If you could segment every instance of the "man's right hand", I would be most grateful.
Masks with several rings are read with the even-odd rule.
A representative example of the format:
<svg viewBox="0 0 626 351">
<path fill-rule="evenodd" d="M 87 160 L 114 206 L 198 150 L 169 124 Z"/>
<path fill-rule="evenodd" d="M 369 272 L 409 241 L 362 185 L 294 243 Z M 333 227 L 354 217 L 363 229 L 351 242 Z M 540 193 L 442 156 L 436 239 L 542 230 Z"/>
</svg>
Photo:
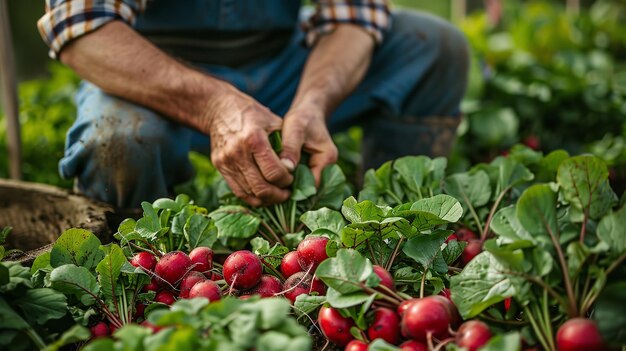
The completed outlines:
<svg viewBox="0 0 626 351">
<path fill-rule="evenodd" d="M 235 194 L 250 205 L 257 206 L 272 204 L 286 201 L 291 193 L 286 188 L 293 182 L 293 177 L 289 172 L 294 168 L 288 169 L 280 160 L 278 156 L 271 147 L 268 136 L 271 132 L 281 129 L 282 119 L 276 115 L 249 96 L 230 86 L 212 98 L 210 112 L 207 117 L 207 125 L 201 129 L 211 137 L 211 158 L 215 166 L 222 175 Z"/>
</svg>

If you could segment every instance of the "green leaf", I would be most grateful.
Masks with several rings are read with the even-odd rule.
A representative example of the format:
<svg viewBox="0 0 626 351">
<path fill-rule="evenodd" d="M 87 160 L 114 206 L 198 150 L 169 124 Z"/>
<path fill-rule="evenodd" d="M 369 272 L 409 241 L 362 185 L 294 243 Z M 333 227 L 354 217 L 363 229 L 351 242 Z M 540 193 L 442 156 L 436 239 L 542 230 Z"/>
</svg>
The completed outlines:
<svg viewBox="0 0 626 351">
<path fill-rule="evenodd" d="M 182 208 L 181 204 L 169 198 L 162 198 L 155 200 L 152 205 L 154 209 L 160 210 L 167 209 L 168 209 L 174 212 L 179 212 Z"/>
<path fill-rule="evenodd" d="M 309 168 L 304 165 L 299 164 L 297 167 L 294 174 L 294 180 L 292 184 L 292 191 L 291 200 L 296 201 L 301 201 L 306 199 L 316 194 L 317 190 L 315 186 L 315 180 Z"/>
<path fill-rule="evenodd" d="M 433 227 L 444 224 L 457 222 L 463 215 L 463 210 L 458 200 L 451 196 L 443 194 L 439 194 L 432 197 L 419 200 L 415 202 L 407 209 L 405 204 L 394 209 L 394 215 L 406 218 L 411 221 L 411 225 L 417 228 L 417 231 L 422 232 L 433 229 Z"/>
<path fill-rule="evenodd" d="M 550 153 L 540 160 L 538 167 L 538 170 L 536 176 L 537 180 L 541 182 L 550 182 L 555 180 L 559 166 L 561 165 L 561 163 L 570 157 L 566 151 L 562 150 L 557 150 Z"/>
<path fill-rule="evenodd" d="M 301 222 L 306 225 L 309 230 L 314 231 L 320 229 L 327 229 L 334 233 L 339 234 L 341 230 L 346 224 L 345 220 L 340 212 L 324 207 L 317 210 L 305 212 L 300 218 Z"/>
<path fill-rule="evenodd" d="M 326 297 L 324 296 L 302 294 L 297 296 L 295 301 L 294 306 L 295 313 L 299 320 L 303 318 L 310 318 L 314 320 L 316 319 L 310 315 L 325 303 L 326 303 Z"/>
<path fill-rule="evenodd" d="M 626 206 L 624 206 L 616 212 L 611 212 L 601 219 L 597 229 L 597 236 L 602 242 L 606 243 L 614 255 L 620 255 L 626 251 Z"/>
<path fill-rule="evenodd" d="M 429 170 L 431 159 L 425 156 L 406 156 L 396 159 L 393 163 L 393 170 L 399 174 L 401 180 L 408 189 L 414 193 L 417 194 L 421 192 L 421 187 L 424 186 L 424 179 Z"/>
<path fill-rule="evenodd" d="M 468 242 L 455 240 L 450 240 L 446 245 L 442 252 L 443 258 L 447 265 L 451 265 L 458 260 L 466 246 Z"/>
<path fill-rule="evenodd" d="M 245 239 L 251 237 L 256 233 L 261 222 L 261 219 L 255 215 L 249 210 L 242 206 L 229 205 L 227 206 L 222 206 L 208 215 L 214 220 L 214 221 L 218 231 L 218 238 L 225 240 L 228 238 L 241 238 Z"/>
<path fill-rule="evenodd" d="M 11 278 L 9 269 L 4 264 L 0 263 L 0 286 L 6 285 L 9 284 Z"/>
<path fill-rule="evenodd" d="M 519 244 L 524 244 L 521 242 L 517 242 L 510 244 L 498 245 L 495 239 L 490 239 L 485 242 L 483 246 L 484 250 L 490 252 L 494 257 L 507 266 L 511 267 L 512 270 L 517 271 L 524 271 L 525 258 L 523 252 L 519 246 Z M 523 245 L 522 248 L 526 248 Z"/>
<path fill-rule="evenodd" d="M 491 197 L 491 188 L 488 174 L 484 171 L 480 170 L 476 172 L 457 173 L 447 177 L 445 181 L 445 186 L 446 192 L 456 198 L 467 206 L 479 207 L 487 204 Z"/>
<path fill-rule="evenodd" d="M 367 301 L 370 297 L 370 295 L 362 291 L 353 292 L 348 294 L 344 294 L 332 288 L 327 289 L 326 297 L 327 301 L 332 307 L 342 309 L 360 305 Z"/>
<path fill-rule="evenodd" d="M 538 184 L 530 187 L 523 192 L 518 201 L 516 208 L 516 216 L 523 228 L 536 238 L 541 238 L 544 242 L 549 242 L 550 232 L 555 235 L 559 233 L 558 228 L 556 210 L 557 200 L 557 196 L 549 184 Z"/>
<path fill-rule="evenodd" d="M 64 316 L 68 312 L 67 307 L 67 301 L 65 295 L 55 290 L 47 288 L 27 289 L 22 296 L 14 300 L 14 305 L 18 306 L 24 313 L 27 319 L 33 319 L 40 325 L 52 319 L 58 319 Z"/>
<path fill-rule="evenodd" d="M 338 165 L 328 165 L 322 172 L 320 184 L 315 197 L 315 208 L 329 207 L 329 208 L 337 210 L 341 207 L 342 202 L 345 197 L 344 195 L 347 184 L 346 178 L 341 169 Z"/>
<path fill-rule="evenodd" d="M 74 325 L 63 333 L 60 337 L 46 347 L 45 351 L 55 351 L 60 349 L 64 346 L 78 343 L 82 341 L 87 341 L 91 338 L 91 334 L 90 330 L 80 325 Z"/>
<path fill-rule="evenodd" d="M 368 345 L 367 351 L 401 351 L 401 349 L 395 346 L 388 343 L 382 339 L 378 338 L 374 340 Z"/>
<path fill-rule="evenodd" d="M 374 274 L 372 265 L 370 261 L 361 255 L 358 251 L 350 249 L 342 249 L 337 252 L 337 256 L 332 258 L 327 259 L 320 264 L 315 272 L 316 276 L 322 280 L 327 286 L 332 288 L 343 294 L 348 294 L 362 290 L 359 284 L 364 282 Z"/>
<path fill-rule="evenodd" d="M 522 344 L 521 339 L 521 335 L 517 332 L 511 332 L 511 333 L 495 335 L 482 347 L 481 346 L 480 351 L 500 351 L 504 350 L 509 351 L 521 351 Z"/>
<path fill-rule="evenodd" d="M 564 198 L 576 208 L 587 213 L 591 219 L 598 219 L 608 212 L 613 205 L 617 203 L 617 197 L 611 188 L 608 179 L 608 170 L 606 165 L 602 160 L 594 156 L 584 155 L 582 156 L 576 156 L 562 162 L 558 169 L 557 180 L 561 187 Z"/>
<path fill-rule="evenodd" d="M 536 242 L 535 238 L 522 226 L 517 217 L 515 205 L 513 205 L 502 208 L 496 212 L 492 220 L 490 228 L 502 238 L 505 238 L 509 241 L 514 241 L 527 240 L 532 242 Z"/>
<path fill-rule="evenodd" d="M 141 206 L 143 210 L 143 217 L 139 219 L 136 223 L 135 231 L 142 237 L 149 240 L 154 240 L 158 236 L 162 229 L 161 222 L 156 210 L 150 203 L 146 202 L 142 202 Z"/>
<path fill-rule="evenodd" d="M 448 268 L 441 251 L 442 244 L 451 232 L 452 231 L 437 230 L 431 234 L 419 235 L 407 241 L 403 247 L 403 252 L 408 256 L 426 268 L 433 270 L 438 273 L 447 273 Z"/>
<path fill-rule="evenodd" d="M 312 346 L 311 338 L 302 336 L 296 337 L 291 337 L 288 335 L 275 331 L 269 331 L 260 336 L 256 343 L 256 350 L 261 351 L 283 351 L 287 350 L 300 351 L 310 351 Z"/>
<path fill-rule="evenodd" d="M 143 350 L 143 342 L 146 337 L 152 334 L 151 330 L 147 328 L 132 324 L 127 324 L 115 332 L 115 337 L 122 345 L 124 350 Z"/>
<path fill-rule="evenodd" d="M 359 201 L 363 201 L 367 200 L 378 203 L 379 198 L 384 196 L 389 191 L 391 191 L 391 185 L 392 163 L 391 161 L 387 161 L 376 170 L 371 169 L 366 172 L 364 176 L 364 183 L 363 188 L 358 197 Z"/>
<path fill-rule="evenodd" d="M 53 247 L 50 254 L 50 263 L 52 267 L 58 267 L 67 264 L 72 264 L 84 267 L 89 270 L 93 269 L 104 256 L 100 249 L 101 242 L 96 236 L 87 230 L 74 228 L 66 231 L 58 238 Z"/>
<path fill-rule="evenodd" d="M 483 252 L 478 255 L 465 267 L 461 273 L 450 278 L 452 295 L 453 300 L 463 318 L 468 319 L 476 316 L 489 307 L 494 304 L 503 301 L 505 298 L 515 296 L 520 293 L 520 288 L 524 282 L 522 278 L 514 275 L 508 274 L 509 269 L 498 260 L 490 252 Z M 520 294 L 518 298 L 524 298 Z"/>
<path fill-rule="evenodd" d="M 509 187 L 513 187 L 523 183 L 533 181 L 534 175 L 525 166 L 511 158 L 500 158 L 498 163 L 498 182 L 499 188 L 497 192 L 498 193 Z"/>
<path fill-rule="evenodd" d="M 608 285 L 599 297 L 595 305 L 593 317 L 596 322 L 604 340 L 615 346 L 626 344 L 626 304 L 623 302 L 626 301 L 626 282 L 622 281 Z"/>
<path fill-rule="evenodd" d="M 375 221 L 380 222 L 385 218 L 390 209 L 388 206 L 379 206 L 368 200 L 358 202 L 354 197 L 350 197 L 343 201 L 343 205 L 341 211 L 345 218 L 351 223 L 363 223 L 369 221 Z"/>
<path fill-rule="evenodd" d="M 33 263 L 31 267 L 31 274 L 34 274 L 40 269 L 52 268 L 50 262 L 50 252 L 45 252 L 38 256 L 37 256 Z"/>
<path fill-rule="evenodd" d="M 217 229 L 212 224 L 211 218 L 205 215 L 197 214 L 193 214 L 184 225 L 183 230 L 184 235 L 189 244 L 189 250 L 193 250 L 197 247 L 212 247 L 217 239 Z"/>
<path fill-rule="evenodd" d="M 1 295 L 0 297 L 0 328 L 9 329 L 21 330 L 30 327 L 26 321 L 15 311 L 11 307 L 5 300 Z"/>
<path fill-rule="evenodd" d="M 112 304 L 116 295 L 116 287 L 118 278 L 119 278 L 122 267 L 127 260 L 121 248 L 115 244 L 110 244 L 106 246 L 101 246 L 102 250 L 106 255 L 96 268 L 96 271 L 99 273 L 98 278 L 99 283 L 106 302 Z"/>
<path fill-rule="evenodd" d="M 29 268 L 23 266 L 17 262 L 2 262 L 0 265 L 5 267 L 8 269 L 9 281 L 6 285 L 0 285 L 0 292 L 4 293 L 11 291 L 15 289 L 19 286 L 23 286 L 27 288 L 32 288 L 31 274 Z M 1 278 L 4 280 L 7 278 Z"/>
<path fill-rule="evenodd" d="M 50 280 L 52 288 L 65 294 L 71 294 L 76 296 L 83 304 L 88 306 L 96 302 L 94 296 L 98 296 L 99 286 L 95 278 L 86 267 L 79 267 L 72 264 L 69 264 L 57 267 L 50 272 Z"/>
<path fill-rule="evenodd" d="M 271 247 L 268 241 L 260 237 L 256 237 L 251 240 L 252 250 L 256 255 L 262 257 L 264 261 L 270 265 L 275 268 L 279 266 L 282 258 L 285 254 L 289 252 L 289 249 L 286 247 L 277 243 Z"/>
</svg>

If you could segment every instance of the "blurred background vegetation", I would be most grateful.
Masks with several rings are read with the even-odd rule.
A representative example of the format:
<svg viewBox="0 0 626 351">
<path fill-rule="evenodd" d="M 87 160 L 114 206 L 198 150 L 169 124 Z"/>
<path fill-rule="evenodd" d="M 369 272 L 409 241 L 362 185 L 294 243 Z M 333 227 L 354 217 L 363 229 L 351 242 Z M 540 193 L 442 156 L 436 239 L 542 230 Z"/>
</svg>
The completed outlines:
<svg viewBox="0 0 626 351">
<path fill-rule="evenodd" d="M 469 90 L 463 104 L 466 117 L 459 130 L 457 142 L 450 166 L 453 170 L 462 170 L 475 163 L 485 161 L 506 152 L 518 142 L 543 152 L 563 147 L 572 153 L 592 152 L 604 158 L 611 167 L 613 180 L 626 185 L 626 0 L 567 1 L 580 4 L 580 11 L 567 10 L 565 0 L 541 1 L 501 0 L 502 7 L 484 8 L 488 0 L 394 0 L 395 5 L 425 10 L 452 20 L 464 30 L 473 49 L 473 60 Z M 47 49 L 39 37 L 35 23 L 43 12 L 43 2 L 31 0 L 9 0 L 10 17 L 15 49 L 21 108 L 20 121 L 22 126 L 24 179 L 69 187 L 71 182 L 61 180 L 57 174 L 57 161 L 62 156 L 65 133 L 74 117 L 73 93 L 79 80 L 71 71 L 47 58 Z M 341 162 L 348 172 L 355 172 L 359 159 L 359 130 L 335 137 L 341 148 Z M 8 176 L 5 125 L 0 115 L 0 177 Z M 197 177 L 195 185 L 200 186 L 212 177 L 208 161 L 199 155 L 192 155 L 193 162 L 205 177 Z"/>
</svg>

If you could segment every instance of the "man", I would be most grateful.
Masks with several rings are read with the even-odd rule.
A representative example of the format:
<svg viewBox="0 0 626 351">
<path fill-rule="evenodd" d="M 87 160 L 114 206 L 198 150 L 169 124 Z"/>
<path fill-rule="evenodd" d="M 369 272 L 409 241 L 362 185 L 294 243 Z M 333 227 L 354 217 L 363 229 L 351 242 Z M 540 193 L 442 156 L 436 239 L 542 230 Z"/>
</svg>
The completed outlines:
<svg viewBox="0 0 626 351">
<path fill-rule="evenodd" d="M 136 207 L 141 201 L 166 196 L 174 185 L 190 178 L 193 171 L 187 156 L 190 149 L 210 151 L 211 159 L 235 194 L 253 206 L 286 201 L 293 170 L 304 151 L 310 155 L 309 164 L 318 183 L 323 167 L 337 160 L 337 152 L 329 133 L 359 122 L 364 128 L 364 158 L 366 167 L 377 166 L 386 160 L 408 154 L 440 155 L 448 152 L 459 118 L 459 105 L 467 82 L 468 48 L 462 35 L 446 22 L 418 12 L 401 11 L 390 13 L 386 0 L 319 0 L 312 17 L 300 10 L 300 0 L 46 0 L 46 12 L 38 24 L 42 36 L 51 49 L 51 57 L 60 59 L 85 79 L 77 95 L 78 118 L 68 133 L 65 155 L 59 166 L 63 178 L 76 178 L 79 190 L 91 197 L 122 207 Z M 280 128 L 285 149 L 279 156 L 273 152 L 266 135 Z"/>
</svg>

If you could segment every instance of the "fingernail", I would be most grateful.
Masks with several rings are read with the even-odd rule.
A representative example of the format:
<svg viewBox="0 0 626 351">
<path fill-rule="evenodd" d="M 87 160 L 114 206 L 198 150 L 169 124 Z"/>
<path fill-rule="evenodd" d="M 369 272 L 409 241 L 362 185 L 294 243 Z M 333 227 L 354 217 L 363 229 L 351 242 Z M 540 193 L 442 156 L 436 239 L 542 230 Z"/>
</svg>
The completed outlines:
<svg viewBox="0 0 626 351">
<path fill-rule="evenodd" d="M 295 168 L 294 162 L 289 159 L 284 158 L 282 159 L 281 160 L 282 163 L 291 173 Z"/>
</svg>

